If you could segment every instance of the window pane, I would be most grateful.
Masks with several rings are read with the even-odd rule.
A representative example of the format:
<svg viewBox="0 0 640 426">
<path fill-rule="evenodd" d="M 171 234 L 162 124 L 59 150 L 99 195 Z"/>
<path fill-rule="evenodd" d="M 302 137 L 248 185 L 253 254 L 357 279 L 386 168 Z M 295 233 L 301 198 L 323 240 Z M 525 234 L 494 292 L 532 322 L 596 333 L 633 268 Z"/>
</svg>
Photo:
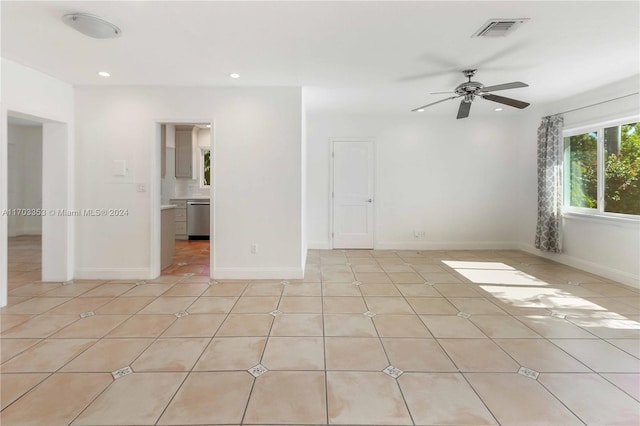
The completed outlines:
<svg viewBox="0 0 640 426">
<path fill-rule="evenodd" d="M 203 168 L 204 166 L 203 175 L 203 182 L 204 186 L 209 186 L 210 184 L 210 150 L 205 150 L 203 156 Z"/>
<path fill-rule="evenodd" d="M 565 146 L 569 151 L 569 168 L 564 173 L 568 173 L 569 193 L 569 205 L 574 207 L 597 208 L 597 131 L 564 138 Z"/>
<path fill-rule="evenodd" d="M 640 215 L 640 184 L 638 175 L 640 163 L 640 123 L 632 123 L 604 129 L 605 167 L 604 197 L 605 201 L 604 211 Z"/>
</svg>

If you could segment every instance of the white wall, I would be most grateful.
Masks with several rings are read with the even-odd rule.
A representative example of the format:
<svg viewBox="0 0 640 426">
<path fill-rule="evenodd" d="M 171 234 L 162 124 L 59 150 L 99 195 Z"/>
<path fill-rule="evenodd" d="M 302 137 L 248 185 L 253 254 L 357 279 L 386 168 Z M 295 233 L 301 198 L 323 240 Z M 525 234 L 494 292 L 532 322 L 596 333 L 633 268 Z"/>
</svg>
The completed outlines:
<svg viewBox="0 0 640 426">
<path fill-rule="evenodd" d="M 330 248 L 329 209 L 329 160 L 330 156 L 329 139 L 333 137 L 372 137 L 376 139 L 375 208 L 375 248 L 422 249 L 460 249 L 513 247 L 516 243 L 514 236 L 517 230 L 517 166 L 514 162 L 520 137 L 517 121 L 512 116 L 474 117 L 464 120 L 457 120 L 453 117 L 432 117 L 418 114 L 404 117 L 326 115 L 309 114 L 307 118 L 308 216 L 307 232 L 310 248 Z M 414 230 L 427 233 L 424 239 L 414 239 Z"/>
<path fill-rule="evenodd" d="M 47 160 L 43 166 L 43 209 L 73 208 L 73 169 L 69 166 L 73 159 L 73 136 L 67 129 L 73 128 L 74 116 L 74 103 L 72 86 L 39 72 L 7 60 L 1 58 L 0 113 L 0 128 L 2 132 L 0 146 L 0 210 L 7 208 L 7 112 L 43 122 L 43 157 Z M 73 222 L 71 217 L 61 217 L 45 216 L 43 220 L 43 279 L 65 281 L 72 278 L 73 259 Z M 5 216 L 0 216 L 0 307 L 6 303 L 7 221 Z"/>
<path fill-rule="evenodd" d="M 563 254 L 544 254 L 534 248 L 537 208 L 536 143 L 536 132 L 542 116 L 553 114 L 614 98 L 638 91 L 639 75 L 556 103 L 541 106 L 531 112 L 522 124 L 522 137 L 519 154 L 520 191 L 518 236 L 522 249 L 622 282 L 640 287 L 640 222 L 622 222 L 603 219 L 596 219 L 564 216 L 563 221 Z M 639 100 L 638 95 L 565 114 L 565 129 L 640 114 Z"/>
<path fill-rule="evenodd" d="M 8 124 L 8 142 L 10 146 L 8 170 L 9 168 L 9 194 L 8 205 L 10 209 L 42 209 L 42 126 L 21 126 Z M 8 226 L 8 232 L 10 236 L 29 234 L 30 235 L 40 235 L 42 231 L 42 217 L 35 215 L 15 216 L 9 217 Z"/>
<path fill-rule="evenodd" d="M 152 216 L 160 213 L 152 211 L 154 194 L 136 192 L 135 183 L 147 183 L 158 177 L 151 168 L 154 153 L 159 122 L 213 122 L 216 142 L 214 149 L 214 198 L 212 209 L 215 220 L 214 256 L 213 273 L 217 278 L 286 277 L 300 277 L 301 218 L 301 170 L 300 166 L 301 134 L 301 88 L 220 88 L 80 87 L 76 89 L 77 203 L 80 208 L 129 208 L 129 216 L 109 218 L 78 218 L 76 274 L 86 277 L 149 277 L 152 273 L 150 240 Z M 127 160 L 132 176 L 130 183 L 112 184 L 109 169 L 111 162 L 117 159 Z M 254 243 L 259 244 L 259 252 L 251 255 L 249 246 Z M 151 182 L 150 190 L 159 185 Z"/>
<path fill-rule="evenodd" d="M 301 194 L 301 230 L 302 234 L 301 243 L 301 269 L 305 270 L 308 248 L 308 239 L 307 220 L 308 214 L 307 207 L 308 203 L 307 196 L 308 189 L 307 181 L 308 177 L 307 160 L 307 111 L 305 90 L 303 88 L 301 98 L 302 109 L 301 124 L 301 150 L 300 154 L 301 168 L 301 184 L 300 188 Z"/>
</svg>

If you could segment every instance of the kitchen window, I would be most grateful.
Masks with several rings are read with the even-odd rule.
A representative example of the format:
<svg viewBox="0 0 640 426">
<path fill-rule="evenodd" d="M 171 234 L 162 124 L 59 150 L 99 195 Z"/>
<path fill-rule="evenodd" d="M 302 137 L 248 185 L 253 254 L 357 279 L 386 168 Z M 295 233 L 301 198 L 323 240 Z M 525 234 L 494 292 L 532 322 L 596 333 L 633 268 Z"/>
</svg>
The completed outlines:
<svg viewBox="0 0 640 426">
<path fill-rule="evenodd" d="M 565 211 L 571 213 L 583 213 L 611 217 L 631 215 L 640 216 L 640 121 L 636 118 L 564 131 L 564 199 Z"/>
<path fill-rule="evenodd" d="M 200 162 L 200 188 L 206 188 L 210 186 L 211 178 L 210 167 L 211 164 L 210 159 L 210 149 L 201 149 Z"/>
</svg>

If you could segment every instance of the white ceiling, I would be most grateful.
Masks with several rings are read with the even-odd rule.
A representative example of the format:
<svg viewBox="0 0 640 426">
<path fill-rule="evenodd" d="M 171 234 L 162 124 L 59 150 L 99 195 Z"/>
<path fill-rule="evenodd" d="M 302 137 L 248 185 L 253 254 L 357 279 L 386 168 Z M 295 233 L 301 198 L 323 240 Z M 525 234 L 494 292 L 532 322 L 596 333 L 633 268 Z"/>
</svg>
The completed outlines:
<svg viewBox="0 0 640 426">
<path fill-rule="evenodd" d="M 518 80 L 528 83 L 531 87 L 499 93 L 536 104 L 554 101 L 640 73 L 639 1 L 499 2 L 196 2 L 115 1 L 21 2 L 1 1 L 2 56 L 76 85 L 127 85 L 304 86 L 309 110 L 408 114 L 411 108 L 445 97 L 428 92 L 451 90 L 464 79 L 458 71 L 470 67 L 480 68 L 475 80 L 491 85 Z M 62 24 L 63 13 L 84 12 L 98 15 L 118 25 L 124 33 L 120 39 L 104 40 L 90 39 Z M 489 18 L 531 18 L 507 38 L 474 38 L 470 37 Z M 429 109 L 430 114 L 455 113 L 458 104 L 450 101 Z M 473 112 L 491 111 L 499 105 L 482 100 Z M 103 69 L 113 76 L 106 80 L 95 73 Z M 242 76 L 236 81 L 227 76 L 234 71 Z"/>
</svg>

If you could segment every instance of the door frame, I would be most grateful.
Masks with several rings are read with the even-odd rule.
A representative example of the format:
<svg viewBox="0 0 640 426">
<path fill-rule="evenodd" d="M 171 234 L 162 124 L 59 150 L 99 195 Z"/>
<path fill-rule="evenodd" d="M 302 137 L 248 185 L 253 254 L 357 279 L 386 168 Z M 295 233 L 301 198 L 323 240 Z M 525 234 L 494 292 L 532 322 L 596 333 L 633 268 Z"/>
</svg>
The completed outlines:
<svg viewBox="0 0 640 426">
<path fill-rule="evenodd" d="M 215 186 L 217 181 L 215 177 L 216 167 L 215 143 L 217 127 L 214 118 L 202 118 L 180 119 L 165 118 L 152 120 L 154 136 L 152 146 L 152 160 L 150 170 L 149 196 L 150 200 L 150 234 L 149 247 L 150 251 L 149 280 L 161 275 L 161 149 L 161 124 L 167 124 L 211 124 L 210 139 L 210 154 L 213 158 L 211 179 L 209 193 L 211 206 L 210 213 L 210 236 L 215 235 L 215 210 L 216 206 L 215 199 Z M 215 249 L 216 239 L 210 237 L 210 278 L 213 278 L 215 267 Z"/>
<path fill-rule="evenodd" d="M 377 213 L 377 188 L 376 181 L 377 159 L 377 146 L 375 137 L 330 137 L 329 140 L 329 223 L 329 248 L 334 250 L 334 199 L 333 195 L 334 189 L 334 149 L 335 143 L 344 142 L 371 142 L 373 146 L 373 172 L 372 176 L 373 180 L 373 221 L 372 225 L 373 229 L 373 250 L 377 245 L 376 221 Z"/>
<path fill-rule="evenodd" d="M 8 117 L 12 116 L 42 123 L 42 150 L 43 154 L 42 175 L 42 208 L 46 211 L 53 209 L 65 209 L 71 211 L 74 207 L 74 135 L 73 122 L 63 117 L 58 117 L 38 110 L 31 111 L 0 103 L 0 209 L 6 209 L 8 200 Z M 45 214 L 42 218 L 42 264 L 41 277 L 42 281 L 65 282 L 73 279 L 75 262 L 74 220 L 72 216 L 60 217 Z M 8 223 L 6 215 L 0 215 L 0 307 L 7 305 L 8 291 Z M 49 158 L 50 162 L 45 161 Z"/>
</svg>

